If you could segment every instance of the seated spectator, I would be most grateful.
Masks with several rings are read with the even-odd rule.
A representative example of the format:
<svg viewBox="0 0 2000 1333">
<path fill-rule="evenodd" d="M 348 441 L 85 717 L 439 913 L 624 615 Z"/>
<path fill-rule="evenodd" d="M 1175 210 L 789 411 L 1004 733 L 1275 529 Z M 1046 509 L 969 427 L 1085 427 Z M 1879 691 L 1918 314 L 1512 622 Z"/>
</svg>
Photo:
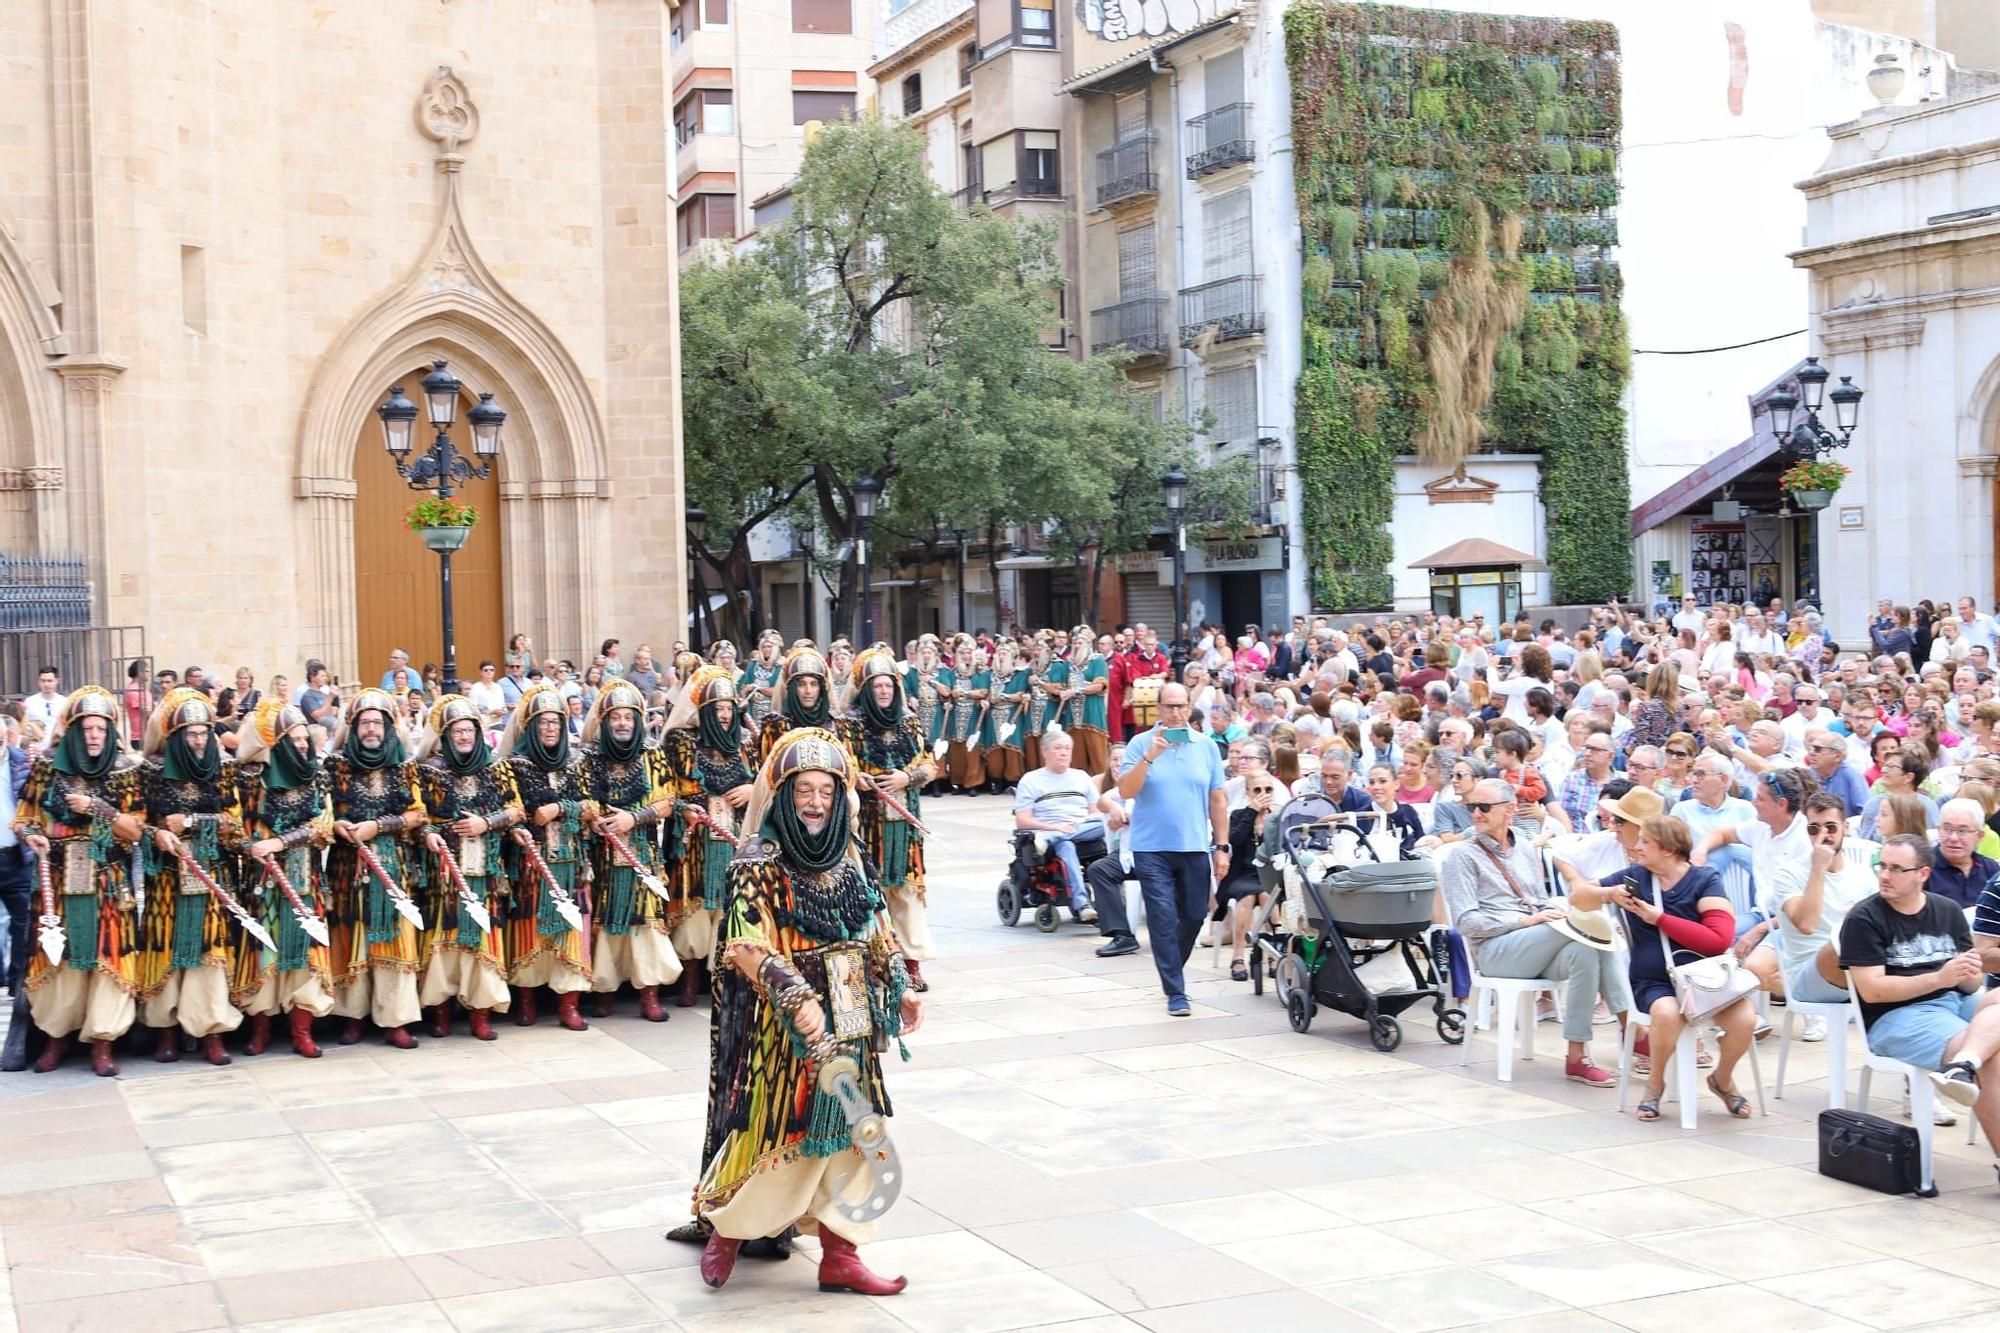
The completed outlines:
<svg viewBox="0 0 2000 1333">
<path fill-rule="evenodd" d="M 1928 771 L 1922 747 L 1903 741 L 1883 759 L 1878 784 L 1862 809 L 1858 831 L 1861 838 L 1880 842 L 1876 828 L 1876 814 L 1884 797 L 1890 795 L 1907 795 L 1917 800 L 1924 808 L 1927 828 L 1936 826 L 1938 811 L 1936 801 L 1919 791 L 1919 784 Z"/>
<path fill-rule="evenodd" d="M 1398 774 L 1396 797 L 1398 801 L 1412 805 L 1428 804 L 1436 800 L 1437 792 L 1425 776 L 1433 749 L 1429 743 L 1420 740 L 1410 742 L 1404 749 L 1402 761 Z"/>
<path fill-rule="evenodd" d="M 2000 871 L 2000 863 L 1977 852 L 1976 847 L 1986 830 L 1984 812 L 1977 802 L 1965 799 L 1954 799 L 1945 803 L 1937 818 L 1937 841 L 1927 891 L 1950 899 L 1969 912 L 1975 908 Z"/>
<path fill-rule="evenodd" d="M 1664 801 L 1651 789 L 1636 786 L 1630 779 L 1614 777 L 1605 784 L 1599 799 L 1599 832 L 1558 839 L 1550 846 L 1557 865 L 1570 865 L 1591 879 L 1603 878 L 1632 863 L 1632 853 L 1644 822 L 1665 812 Z"/>
<path fill-rule="evenodd" d="M 1546 811 L 1544 803 L 1549 793 L 1541 775 L 1526 759 L 1533 744 L 1528 734 L 1516 726 L 1497 733 L 1493 741 L 1496 776 L 1508 783 L 1516 799 L 1516 820 L 1532 835 L 1540 830 Z"/>
<path fill-rule="evenodd" d="M 1991 1144 L 2000 1142 L 2000 1077 L 1981 1083 L 1980 1070 L 2000 1047 L 2000 991 L 1984 992 L 1984 961 L 1961 906 L 1926 889 L 1933 862 L 1928 842 L 1916 835 L 1898 835 L 1882 846 L 1877 871 L 1877 893 L 1851 908 L 1839 932 L 1839 959 L 1859 1004 L 1871 1052 L 1930 1071 L 1941 1095 L 1974 1111 Z"/>
<path fill-rule="evenodd" d="M 1215 890 L 1217 909 L 1228 923 L 1231 948 L 1230 979 L 1240 981 L 1248 979 L 1244 951 L 1246 935 L 1258 909 L 1268 901 L 1266 877 L 1261 863 L 1260 849 L 1269 823 L 1282 804 L 1277 779 L 1267 771 L 1250 775 L 1246 783 L 1246 803 L 1229 814 L 1229 863 Z"/>
<path fill-rule="evenodd" d="M 1433 804 L 1431 835 L 1419 841 L 1419 847 L 1425 849 L 1451 844 L 1470 836 L 1472 817 L 1465 803 L 1478 782 L 1491 776 L 1490 770 L 1479 760 L 1467 756 L 1453 760 L 1447 775 L 1449 786 Z"/>
<path fill-rule="evenodd" d="M 1636 1109 L 1639 1120 L 1659 1120 L 1665 1068 L 1684 1024 L 1668 965 L 1668 952 L 1714 957 L 1728 949 L 1735 936 L 1734 917 L 1715 870 L 1689 863 L 1694 841 L 1685 822 L 1662 815 L 1645 823 L 1634 848 L 1634 864 L 1592 885 L 1574 870 L 1566 870 L 1573 905 L 1587 909 L 1608 903 L 1623 911 L 1629 946 L 1629 978 L 1634 1005 L 1649 1015 L 1647 1088 Z M 1706 1082 L 1735 1119 L 1751 1115 L 1749 1101 L 1734 1089 L 1733 1071 L 1750 1046 L 1756 1018 L 1748 995 L 1705 1018 L 1721 1030 L 1719 1060 Z"/>
<path fill-rule="evenodd" d="M 1057 856 L 1063 867 L 1072 906 L 1081 921 L 1092 922 L 1097 919 L 1084 883 L 1083 870 L 1074 844 L 1104 837 L 1105 821 L 1092 812 L 1099 794 L 1092 777 L 1070 766 L 1075 742 L 1067 732 L 1052 729 L 1042 737 L 1041 754 L 1044 766 L 1023 774 L 1016 786 L 1013 806 L 1016 829 L 1034 831 Z"/>
<path fill-rule="evenodd" d="M 1771 894 L 1777 910 L 1772 918 L 1743 933 L 1736 953 L 1771 991 L 1805 1002 L 1842 1003 L 1849 997 L 1833 943 L 1849 910 L 1875 892 L 1875 875 L 1870 863 L 1875 849 L 1868 843 L 1848 839 L 1841 796 L 1823 789 L 1807 799 L 1806 832 L 1813 848 L 1806 876 L 1787 875 Z M 1814 1014 L 1805 1021 L 1804 1041 L 1821 1041 L 1826 1037 L 1826 1020 Z"/>
<path fill-rule="evenodd" d="M 1562 785 L 1559 801 L 1549 812 L 1556 823 L 1577 834 L 1597 831 L 1597 801 L 1604 784 L 1611 779 L 1617 749 L 1607 728 L 1600 730 L 1594 724 L 1579 750 L 1578 762 Z"/>
<path fill-rule="evenodd" d="M 1395 772 L 1388 764 L 1378 763 L 1369 768 L 1366 790 L 1370 798 L 1369 813 L 1376 817 L 1372 825 L 1363 820 L 1363 831 L 1371 833 L 1382 828 L 1396 835 L 1399 842 L 1399 853 L 1406 856 L 1413 852 L 1416 843 L 1423 835 L 1421 823 L 1412 807 L 1397 799 Z"/>
<path fill-rule="evenodd" d="M 1612 1011 L 1623 1016 L 1630 1008 L 1629 988 L 1615 955 L 1570 938 L 1550 924 L 1567 916 L 1565 908 L 1550 905 L 1536 848 L 1513 827 L 1517 814 L 1514 788 L 1501 778 L 1478 782 L 1467 805 L 1474 819 L 1474 836 L 1447 849 L 1439 874 L 1449 925 L 1461 935 L 1479 972 L 1487 976 L 1561 981 L 1564 985 L 1563 1028 L 1568 1046 L 1564 1076 L 1590 1087 L 1615 1087 L 1615 1078 L 1592 1060 L 1589 1051 L 1594 1007 L 1600 995 Z"/>
<path fill-rule="evenodd" d="M 1905 833 L 1928 838 L 1929 817 L 1919 797 L 1907 794 L 1897 794 L 1882 797 L 1876 813 L 1873 842 L 1879 843 L 1899 834 Z"/>
<path fill-rule="evenodd" d="M 1271 743 L 1263 737 L 1244 737 L 1230 746 L 1227 755 L 1231 776 L 1225 787 L 1226 799 L 1231 810 L 1246 805 L 1248 780 L 1253 774 L 1270 774 L 1274 757 Z M 1278 806 L 1290 799 L 1290 790 L 1280 781 Z"/>
<path fill-rule="evenodd" d="M 1848 748 L 1842 738 L 1823 728 L 1813 728 L 1804 734 L 1804 754 L 1806 765 L 1822 790 L 1831 792 L 1841 798 L 1846 816 L 1851 817 L 1860 814 L 1866 805 L 1868 796 L 1867 785 L 1848 761 Z"/>
</svg>

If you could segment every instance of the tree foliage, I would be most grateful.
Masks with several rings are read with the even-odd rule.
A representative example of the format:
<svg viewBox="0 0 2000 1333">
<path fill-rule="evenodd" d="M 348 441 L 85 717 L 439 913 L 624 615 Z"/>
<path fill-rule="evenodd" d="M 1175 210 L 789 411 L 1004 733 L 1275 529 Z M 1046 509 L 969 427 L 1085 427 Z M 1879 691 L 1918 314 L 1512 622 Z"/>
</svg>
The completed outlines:
<svg viewBox="0 0 2000 1333">
<path fill-rule="evenodd" d="M 824 572 L 839 580 L 835 623 L 845 623 L 853 603 L 852 569 L 839 555 L 856 531 L 851 482 L 868 475 L 886 486 L 875 524 L 878 551 L 899 544 L 938 545 L 952 529 L 985 534 L 1013 524 L 1051 524 L 1072 550 L 1143 545 L 1141 513 L 1157 513 L 1159 473 L 1188 456 L 1188 429 L 1131 411 L 1115 362 L 1101 356 L 1081 360 L 1049 350 L 1062 280 L 1054 226 L 957 211 L 924 171 L 923 141 L 914 131 L 872 116 L 830 124 L 812 140 L 792 189 L 792 214 L 739 254 L 694 265 L 682 276 L 682 371 L 688 492 L 710 515 L 707 547 L 735 587 L 749 586 L 748 531 L 773 515 L 813 529 Z M 1142 473 L 1152 476 L 1152 506 L 1135 510 Z"/>
</svg>

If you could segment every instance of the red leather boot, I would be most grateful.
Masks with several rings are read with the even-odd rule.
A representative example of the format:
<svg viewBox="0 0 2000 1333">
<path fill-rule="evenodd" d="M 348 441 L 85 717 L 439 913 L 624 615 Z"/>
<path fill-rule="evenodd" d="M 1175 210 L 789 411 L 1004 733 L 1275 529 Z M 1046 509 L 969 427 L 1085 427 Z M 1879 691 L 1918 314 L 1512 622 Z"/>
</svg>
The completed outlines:
<svg viewBox="0 0 2000 1333">
<path fill-rule="evenodd" d="M 92 1041 L 90 1055 L 93 1072 L 100 1077 L 116 1077 L 119 1073 L 119 1069 L 113 1058 L 111 1040 Z"/>
<path fill-rule="evenodd" d="M 289 1015 L 292 1046 L 296 1054 L 304 1058 L 315 1059 L 320 1057 L 320 1051 L 313 1037 L 312 1028 L 313 1016 L 310 1012 L 300 1008 L 294 1008 Z"/>
<path fill-rule="evenodd" d="M 433 1036 L 439 1038 L 449 1037 L 452 1032 L 450 1002 L 446 1001 L 433 1007 L 430 1029 Z"/>
<path fill-rule="evenodd" d="M 169 1026 L 157 1030 L 156 1043 L 153 1058 L 157 1063 L 176 1063 L 180 1057 L 179 1042 L 180 1034 L 178 1028 Z"/>
<path fill-rule="evenodd" d="M 344 1019 L 341 1031 L 337 1039 L 340 1045 L 352 1045 L 357 1043 L 361 1040 L 363 1033 L 363 1020 L 358 1018 Z"/>
<path fill-rule="evenodd" d="M 204 1057 L 210 1065 L 223 1066 L 231 1064 L 232 1060 L 223 1043 L 222 1037 L 217 1033 L 200 1038 L 200 1047 Z"/>
<path fill-rule="evenodd" d="M 589 1025 L 579 1011 L 580 992 L 568 992 L 557 995 L 557 1012 L 559 1021 L 564 1028 L 573 1031 L 587 1030 Z"/>
<path fill-rule="evenodd" d="M 907 1278 L 899 1276 L 893 1279 L 885 1279 L 874 1274 L 863 1264 L 854 1245 L 822 1224 L 819 1231 L 822 1253 L 818 1274 L 819 1287 L 822 1292 L 848 1291 L 859 1294 L 881 1296 L 899 1294 L 907 1287 Z"/>
<path fill-rule="evenodd" d="M 644 986 L 638 988 L 639 1008 L 642 1017 L 647 1021 L 656 1023 L 667 1021 L 668 1017 L 660 1002 L 657 986 Z"/>
<path fill-rule="evenodd" d="M 413 1049 L 417 1043 L 404 1026 L 395 1026 L 383 1030 L 386 1043 L 395 1048 L 405 1050 Z"/>
<path fill-rule="evenodd" d="M 524 1027 L 534 1025 L 538 1017 L 536 989 L 531 987 L 514 987 L 513 991 L 512 1018 L 515 1025 Z"/>
<path fill-rule="evenodd" d="M 700 1271 L 705 1283 L 713 1288 L 720 1288 L 726 1283 L 732 1271 L 741 1245 L 740 1241 L 712 1233 L 704 1246 L 700 1260 Z"/>
<path fill-rule="evenodd" d="M 684 960 L 684 969 L 677 987 L 675 1001 L 677 1007 L 687 1008 L 695 1006 L 701 993 L 703 975 L 705 968 L 701 959 Z"/>
<path fill-rule="evenodd" d="M 59 1067 L 73 1046 L 73 1039 L 69 1036 L 49 1037 L 45 1050 L 34 1066 L 34 1072 L 39 1073 L 51 1072 Z"/>
<path fill-rule="evenodd" d="M 263 1054 L 268 1047 L 272 1027 L 270 1014 L 259 1014 L 250 1016 L 249 1034 L 245 1049 L 247 1054 L 254 1056 Z"/>
<path fill-rule="evenodd" d="M 482 1041 L 493 1041 L 497 1039 L 497 1034 L 491 1026 L 490 1017 L 490 1010 L 482 1008 L 467 1009 L 468 1029 L 475 1038 Z"/>
</svg>

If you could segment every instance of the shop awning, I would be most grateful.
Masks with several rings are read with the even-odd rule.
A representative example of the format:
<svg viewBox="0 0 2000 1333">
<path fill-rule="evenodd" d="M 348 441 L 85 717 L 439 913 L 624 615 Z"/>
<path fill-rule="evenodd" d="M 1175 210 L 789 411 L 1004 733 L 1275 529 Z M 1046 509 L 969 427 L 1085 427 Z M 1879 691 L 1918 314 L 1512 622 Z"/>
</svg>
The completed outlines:
<svg viewBox="0 0 2000 1333">
<path fill-rule="evenodd" d="M 1632 530 L 1635 537 L 1693 510 L 1709 508 L 1725 487 L 1732 488 L 1732 497 L 1750 508 L 1774 510 L 1778 500 L 1776 477 L 1785 465 L 1779 438 L 1765 430 L 1751 436 L 1632 509 Z"/>
<path fill-rule="evenodd" d="M 1407 568 L 1437 570 L 1476 569 L 1493 569 L 1518 566 L 1525 572 L 1546 572 L 1546 567 L 1536 556 L 1485 538 L 1468 538 L 1452 544 L 1428 557 L 1411 562 Z"/>
<path fill-rule="evenodd" d="M 993 562 L 996 568 L 1006 570 L 1029 570 L 1050 568 L 1070 564 L 1067 560 L 1059 561 L 1047 555 L 1033 554 L 1023 554 L 1005 557 Z"/>
</svg>

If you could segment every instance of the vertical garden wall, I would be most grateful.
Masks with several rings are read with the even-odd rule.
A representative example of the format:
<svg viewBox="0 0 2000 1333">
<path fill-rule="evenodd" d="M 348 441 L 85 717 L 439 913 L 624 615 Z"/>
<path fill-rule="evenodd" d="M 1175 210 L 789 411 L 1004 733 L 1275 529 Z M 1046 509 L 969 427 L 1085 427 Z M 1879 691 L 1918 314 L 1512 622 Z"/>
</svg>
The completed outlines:
<svg viewBox="0 0 2000 1333">
<path fill-rule="evenodd" d="M 1395 461 L 1404 455 L 1449 467 L 1481 449 L 1538 453 L 1556 601 L 1601 601 L 1629 582 L 1629 502 L 1622 393 L 1630 368 L 1615 247 L 1620 86 L 1616 31 L 1610 24 L 1309 2 L 1288 9 L 1285 34 L 1293 95 L 1294 160 L 1304 248 L 1304 362 L 1297 390 L 1296 430 L 1314 603 L 1352 609 L 1390 603 Z"/>
</svg>

